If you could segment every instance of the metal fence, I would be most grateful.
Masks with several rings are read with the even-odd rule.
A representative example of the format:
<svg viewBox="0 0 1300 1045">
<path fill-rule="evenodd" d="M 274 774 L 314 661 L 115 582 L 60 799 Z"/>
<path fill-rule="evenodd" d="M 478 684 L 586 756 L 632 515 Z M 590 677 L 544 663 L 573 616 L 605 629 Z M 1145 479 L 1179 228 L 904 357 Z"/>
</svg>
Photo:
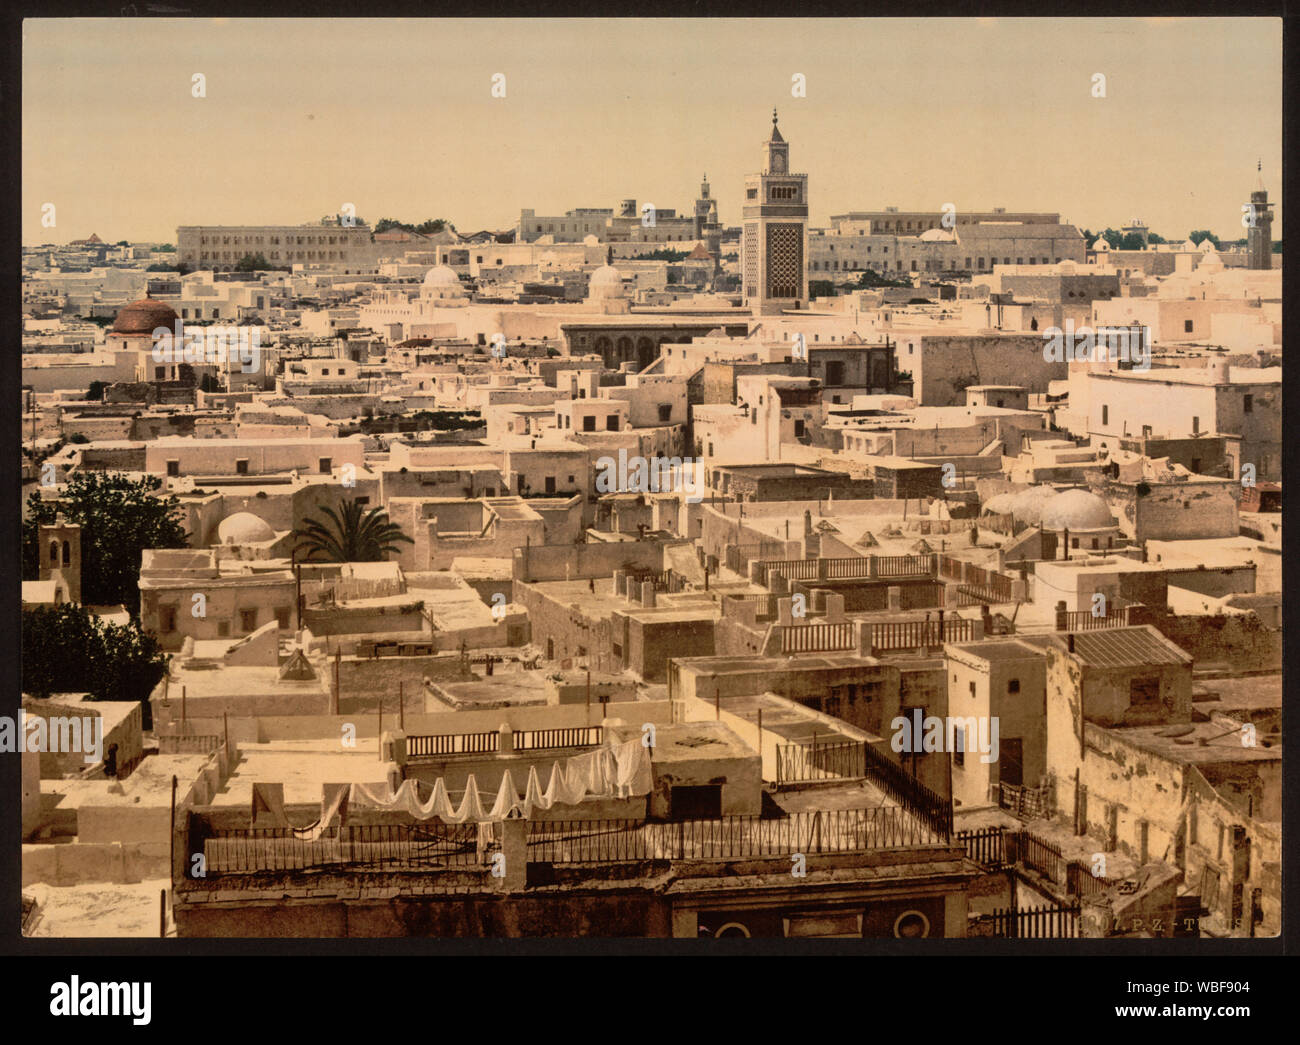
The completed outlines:
<svg viewBox="0 0 1300 1045">
<path fill-rule="evenodd" d="M 304 829 L 283 828 L 204 831 L 190 842 L 201 841 L 206 876 L 341 867 L 375 870 L 429 869 L 480 866 L 477 823 L 449 825 L 440 823 L 432 824 L 397 825 L 363 825 L 328 828 L 316 841 L 303 838 Z"/>
<path fill-rule="evenodd" d="M 999 869 L 1006 864 L 1004 829 L 1000 827 L 991 827 L 982 830 L 968 831 L 960 831 L 956 833 L 957 840 L 963 844 L 967 857 L 989 869 Z"/>
<path fill-rule="evenodd" d="M 820 744 L 800 744 L 778 745 L 776 749 L 776 783 L 787 784 L 824 781 L 860 779 L 866 777 L 866 763 L 861 740 Z"/>
<path fill-rule="evenodd" d="M 1003 909 L 995 910 L 992 917 L 993 936 L 1024 939 L 1041 938 L 1079 938 L 1079 905 L 1068 906 L 1047 906 L 1017 910 Z"/>
</svg>

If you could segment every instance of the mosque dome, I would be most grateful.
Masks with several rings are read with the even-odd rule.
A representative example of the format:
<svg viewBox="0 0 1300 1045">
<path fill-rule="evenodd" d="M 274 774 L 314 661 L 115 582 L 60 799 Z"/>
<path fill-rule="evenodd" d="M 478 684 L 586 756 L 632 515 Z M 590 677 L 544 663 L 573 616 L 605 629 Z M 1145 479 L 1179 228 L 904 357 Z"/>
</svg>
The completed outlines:
<svg viewBox="0 0 1300 1045">
<path fill-rule="evenodd" d="M 439 265 L 430 269 L 426 275 L 423 284 L 427 287 L 460 287 L 460 280 L 456 273 L 449 267 L 445 265 Z"/>
<path fill-rule="evenodd" d="M 1200 246 L 1201 253 L 1209 255 L 1217 253 L 1217 252 L 1212 240 L 1208 239 L 1203 240 Z"/>
<path fill-rule="evenodd" d="M 589 287 L 610 286 L 622 287 L 622 277 L 617 268 L 610 265 L 605 265 L 595 270 L 589 280 Z"/>
<path fill-rule="evenodd" d="M 1092 245 L 1091 249 L 1094 251 L 1108 251 L 1111 249 L 1107 240 L 1103 237 L 1098 237 Z"/>
<path fill-rule="evenodd" d="M 129 335 L 152 334 L 157 327 L 164 327 L 174 330 L 174 323 L 179 318 L 175 310 L 163 302 L 147 297 L 122 308 L 118 313 L 111 329 L 111 333 Z"/>
<path fill-rule="evenodd" d="M 1011 493 L 1003 493 L 993 497 L 984 503 L 981 509 L 981 514 L 1009 514 L 1013 510 L 1015 494 Z"/>
<path fill-rule="evenodd" d="M 617 269 L 609 265 L 605 265 L 595 270 L 590 277 L 588 287 L 588 299 L 620 298 L 624 296 L 624 289 L 621 275 Z"/>
<path fill-rule="evenodd" d="M 218 543 L 239 545 L 266 542 L 275 538 L 275 532 L 264 520 L 248 512 L 236 512 L 221 521 L 217 528 Z"/>
<path fill-rule="evenodd" d="M 1043 527 L 1054 530 L 1086 530 L 1107 528 L 1115 525 L 1112 512 L 1104 499 L 1083 489 L 1070 489 L 1057 494 L 1043 506 L 1040 522 Z"/>
<path fill-rule="evenodd" d="M 1040 485 L 1013 494 L 1010 509 L 1011 513 L 1020 521 L 1030 525 L 1036 525 L 1040 523 L 1044 506 L 1057 495 L 1055 489 L 1049 485 Z"/>
</svg>

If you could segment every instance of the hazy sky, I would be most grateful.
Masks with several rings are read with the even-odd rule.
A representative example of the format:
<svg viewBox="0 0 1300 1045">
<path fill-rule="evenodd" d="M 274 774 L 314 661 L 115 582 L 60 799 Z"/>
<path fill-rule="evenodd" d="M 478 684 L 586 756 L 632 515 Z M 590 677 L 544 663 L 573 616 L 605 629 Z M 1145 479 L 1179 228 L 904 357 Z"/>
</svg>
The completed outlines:
<svg viewBox="0 0 1300 1045">
<path fill-rule="evenodd" d="M 491 20 L 282 20 L 109 18 L 24 22 L 23 243 L 86 238 L 174 241 L 177 225 L 311 222 L 351 201 L 362 219 L 447 217 L 463 231 L 510 226 L 524 206 L 549 215 L 577 207 L 614 207 L 625 197 L 689 213 L 706 170 L 725 225 L 739 224 L 743 176 L 757 168 L 775 104 L 795 171 L 808 173 L 812 224 L 825 225 L 832 213 L 882 207 L 1047 210 L 1093 230 L 1139 217 L 1168 239 L 1205 227 L 1225 238 L 1241 238 L 1241 207 L 1255 183 L 1257 158 L 1272 200 L 1281 198 L 1281 19 Z M 41 228 L 41 205 L 56 204 L 57 228 Z M 494 73 L 506 75 L 506 98 L 490 96 Z M 806 98 L 791 97 L 794 73 L 806 76 Z M 1107 76 L 1105 99 L 1092 97 L 1092 76 Z M 194 73 L 206 76 L 206 98 L 191 96 Z"/>
</svg>

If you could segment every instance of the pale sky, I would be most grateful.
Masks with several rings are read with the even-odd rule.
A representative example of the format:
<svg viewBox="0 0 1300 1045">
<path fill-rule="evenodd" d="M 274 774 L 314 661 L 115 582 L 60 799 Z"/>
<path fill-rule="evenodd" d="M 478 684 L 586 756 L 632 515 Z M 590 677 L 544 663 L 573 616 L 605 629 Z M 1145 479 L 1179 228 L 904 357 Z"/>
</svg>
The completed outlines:
<svg viewBox="0 0 1300 1045">
<path fill-rule="evenodd" d="M 706 170 L 725 225 L 739 225 L 744 175 L 757 169 L 775 104 L 795 172 L 808 173 L 812 225 L 828 225 L 831 213 L 885 208 L 1042 210 L 1096 231 L 1138 217 L 1169 240 L 1206 227 L 1225 239 L 1242 238 L 1241 208 L 1255 184 L 1257 159 L 1272 201 L 1281 199 L 1282 23 L 1278 18 L 1202 19 L 374 20 L 368 19 L 28 19 L 24 24 L 23 243 L 64 242 L 98 233 L 103 240 L 173 241 L 181 224 L 283 224 L 314 221 L 350 202 L 363 220 L 448 218 L 462 231 L 510 227 L 523 207 L 554 215 L 576 207 L 616 207 L 624 197 L 689 214 Z M 57 227 L 41 227 L 41 207 L 56 204 Z M 506 98 L 490 96 L 494 73 L 506 74 Z M 194 73 L 206 76 L 206 98 L 191 96 Z M 1093 98 L 1093 74 L 1106 75 L 1106 98 Z M 806 76 L 806 98 L 791 97 L 795 73 Z"/>
</svg>

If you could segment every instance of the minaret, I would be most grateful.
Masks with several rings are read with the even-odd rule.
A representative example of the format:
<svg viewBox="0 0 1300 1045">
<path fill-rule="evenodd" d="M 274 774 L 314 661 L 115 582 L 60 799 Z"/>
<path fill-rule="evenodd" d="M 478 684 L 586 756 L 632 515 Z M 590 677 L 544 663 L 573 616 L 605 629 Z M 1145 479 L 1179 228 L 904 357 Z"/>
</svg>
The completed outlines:
<svg viewBox="0 0 1300 1045">
<path fill-rule="evenodd" d="M 1271 230 L 1273 215 L 1268 202 L 1268 195 L 1262 183 L 1262 160 L 1257 163 L 1257 187 L 1252 193 L 1247 216 L 1249 221 L 1247 239 L 1247 268 L 1253 270 L 1267 270 L 1272 268 L 1272 237 Z"/>
<path fill-rule="evenodd" d="M 695 239 L 705 242 L 706 248 L 715 254 L 719 253 L 721 228 L 718 220 L 717 201 L 711 197 L 711 190 L 705 173 L 700 186 L 700 195 L 695 202 Z"/>
<path fill-rule="evenodd" d="M 763 144 L 762 171 L 746 177 L 742 242 L 742 290 L 745 303 L 757 315 L 780 315 L 783 311 L 807 308 L 807 233 L 808 215 L 806 175 L 790 173 L 789 146 L 779 131 L 777 111 L 773 109 L 771 134 Z"/>
</svg>

